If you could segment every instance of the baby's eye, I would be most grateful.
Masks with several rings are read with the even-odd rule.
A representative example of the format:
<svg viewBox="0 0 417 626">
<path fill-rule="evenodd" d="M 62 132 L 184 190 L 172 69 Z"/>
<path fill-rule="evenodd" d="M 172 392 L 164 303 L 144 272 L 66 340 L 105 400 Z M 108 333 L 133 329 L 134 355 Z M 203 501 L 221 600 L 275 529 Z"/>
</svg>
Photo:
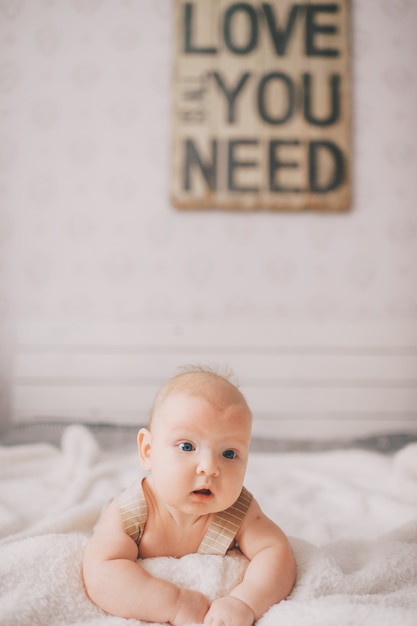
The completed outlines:
<svg viewBox="0 0 417 626">
<path fill-rule="evenodd" d="M 195 449 L 195 448 L 192 443 L 188 442 L 182 442 L 178 444 L 178 448 L 183 451 L 186 452 L 194 451 Z"/>
<path fill-rule="evenodd" d="M 234 459 L 237 457 L 237 453 L 233 450 L 231 449 L 227 449 L 229 450 L 225 450 L 222 454 L 224 458 L 229 459 Z"/>
</svg>

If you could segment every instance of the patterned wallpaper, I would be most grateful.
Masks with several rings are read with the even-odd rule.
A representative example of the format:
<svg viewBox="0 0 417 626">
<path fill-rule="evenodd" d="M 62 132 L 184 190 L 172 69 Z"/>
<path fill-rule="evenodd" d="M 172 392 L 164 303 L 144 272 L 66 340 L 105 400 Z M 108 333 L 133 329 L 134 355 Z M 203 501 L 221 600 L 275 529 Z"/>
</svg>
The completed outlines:
<svg viewBox="0 0 417 626">
<path fill-rule="evenodd" d="M 417 38 L 417 0 L 357 0 L 352 2 L 353 39 L 354 199 L 351 212 L 339 215 L 199 212 L 183 213 L 171 208 L 168 195 L 169 175 L 171 0 L 0 0 L 0 333 L 4 371 L 7 367 L 7 337 L 18 321 L 56 318 L 111 321 L 168 319 L 193 320 L 239 315 L 256 321 L 262 317 L 417 317 Z"/>
</svg>

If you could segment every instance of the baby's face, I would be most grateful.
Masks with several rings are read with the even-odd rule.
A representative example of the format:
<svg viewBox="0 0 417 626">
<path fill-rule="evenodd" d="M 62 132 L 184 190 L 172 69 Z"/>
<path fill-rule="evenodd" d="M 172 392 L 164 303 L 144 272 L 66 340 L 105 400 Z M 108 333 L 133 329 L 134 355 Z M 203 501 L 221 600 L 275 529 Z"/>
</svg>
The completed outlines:
<svg viewBox="0 0 417 626">
<path fill-rule="evenodd" d="M 152 430 L 149 436 L 150 445 L 146 453 L 145 467 L 151 472 L 150 481 L 152 486 L 161 499 L 169 506 L 183 513 L 197 516 L 211 513 L 226 509 L 234 503 L 240 494 L 247 465 L 251 430 L 251 416 L 246 406 L 238 402 L 217 407 L 204 398 L 188 395 L 182 391 L 168 396 L 159 408 L 152 422 Z"/>
</svg>

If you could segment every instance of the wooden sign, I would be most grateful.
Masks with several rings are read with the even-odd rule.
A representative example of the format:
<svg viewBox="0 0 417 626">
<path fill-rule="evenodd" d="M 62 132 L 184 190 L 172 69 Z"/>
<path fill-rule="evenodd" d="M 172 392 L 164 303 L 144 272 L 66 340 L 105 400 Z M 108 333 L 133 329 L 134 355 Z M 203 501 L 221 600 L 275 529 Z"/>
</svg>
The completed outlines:
<svg viewBox="0 0 417 626">
<path fill-rule="evenodd" d="M 288 0 L 237 2 L 226 0 L 175 0 L 175 14 L 172 146 L 172 202 L 177 208 L 190 209 L 212 208 L 246 210 L 253 209 L 343 211 L 349 207 L 351 166 L 350 145 L 349 4 L 349 0 L 330 2 L 292 2 Z"/>
</svg>

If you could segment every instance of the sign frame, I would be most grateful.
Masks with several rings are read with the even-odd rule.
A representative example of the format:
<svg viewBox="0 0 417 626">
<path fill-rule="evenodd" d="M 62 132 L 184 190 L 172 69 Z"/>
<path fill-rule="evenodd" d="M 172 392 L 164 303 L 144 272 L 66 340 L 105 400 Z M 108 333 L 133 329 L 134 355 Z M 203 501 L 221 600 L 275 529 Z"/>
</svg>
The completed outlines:
<svg viewBox="0 0 417 626">
<path fill-rule="evenodd" d="M 179 209 L 203 209 L 291 211 L 310 210 L 336 212 L 346 211 L 351 205 L 351 181 L 350 1 L 296 3 L 290 0 L 235 2 L 228 0 L 175 0 L 174 19 L 175 29 L 174 42 L 171 196 L 172 204 Z"/>
</svg>

